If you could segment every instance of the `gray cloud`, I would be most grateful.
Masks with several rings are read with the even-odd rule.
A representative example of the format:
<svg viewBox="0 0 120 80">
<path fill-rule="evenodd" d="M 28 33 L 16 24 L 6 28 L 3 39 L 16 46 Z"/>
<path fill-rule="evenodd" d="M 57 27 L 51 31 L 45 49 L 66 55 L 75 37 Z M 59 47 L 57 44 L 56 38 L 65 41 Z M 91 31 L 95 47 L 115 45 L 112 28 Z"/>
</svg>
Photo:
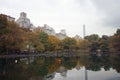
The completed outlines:
<svg viewBox="0 0 120 80">
<path fill-rule="evenodd" d="M 103 23 L 108 26 L 116 27 L 120 26 L 120 0 L 90 0 L 94 3 L 93 4 L 96 8 L 96 9 L 99 13 L 103 13 L 104 14 Z"/>
</svg>

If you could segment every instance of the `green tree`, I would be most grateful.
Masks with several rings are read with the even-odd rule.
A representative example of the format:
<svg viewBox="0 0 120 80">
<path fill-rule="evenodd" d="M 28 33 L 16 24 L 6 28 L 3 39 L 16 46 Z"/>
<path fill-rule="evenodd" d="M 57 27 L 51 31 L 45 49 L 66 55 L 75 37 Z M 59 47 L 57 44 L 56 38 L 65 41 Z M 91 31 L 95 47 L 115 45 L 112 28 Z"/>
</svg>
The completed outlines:
<svg viewBox="0 0 120 80">
<path fill-rule="evenodd" d="M 91 34 L 93 35 L 85 36 L 85 39 L 89 41 L 90 42 L 94 42 L 98 41 L 99 37 L 97 34 Z"/>
<path fill-rule="evenodd" d="M 39 32 L 39 39 L 41 43 L 45 44 L 47 42 L 48 38 L 48 34 L 44 32 Z"/>
<path fill-rule="evenodd" d="M 105 51 L 109 51 L 109 46 L 108 48 L 109 44 L 109 37 L 107 35 L 103 35 L 102 38 L 99 39 L 99 48 L 104 52 Z"/>
<path fill-rule="evenodd" d="M 46 52 L 47 50 L 47 46 L 48 34 L 44 32 L 39 32 L 39 40 L 43 45 Z"/>
<path fill-rule="evenodd" d="M 73 38 L 68 37 L 66 38 L 61 41 L 61 46 L 62 44 L 63 49 L 71 49 L 75 48 L 76 44 L 76 40 Z"/>
<path fill-rule="evenodd" d="M 97 34 L 93 34 L 91 35 L 87 36 L 86 35 L 85 40 L 88 40 L 90 44 L 89 47 L 91 52 L 95 52 L 98 48 L 99 47 L 98 43 L 99 37 Z"/>
<path fill-rule="evenodd" d="M 119 36 L 120 34 L 120 29 L 117 29 L 117 30 L 115 34 L 117 36 Z"/>
</svg>

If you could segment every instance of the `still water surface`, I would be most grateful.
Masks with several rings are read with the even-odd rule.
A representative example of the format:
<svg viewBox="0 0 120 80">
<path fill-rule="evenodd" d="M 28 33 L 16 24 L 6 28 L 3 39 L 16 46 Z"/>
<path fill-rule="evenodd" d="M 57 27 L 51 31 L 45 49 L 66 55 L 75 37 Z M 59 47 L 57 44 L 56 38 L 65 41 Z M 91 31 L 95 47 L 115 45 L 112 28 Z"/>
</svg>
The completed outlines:
<svg viewBox="0 0 120 80">
<path fill-rule="evenodd" d="M 33 57 L 15 58 L 1 58 L 0 61 L 0 80 L 120 80 L 120 55 L 112 55 L 108 56 L 89 56 L 71 57 Z"/>
</svg>

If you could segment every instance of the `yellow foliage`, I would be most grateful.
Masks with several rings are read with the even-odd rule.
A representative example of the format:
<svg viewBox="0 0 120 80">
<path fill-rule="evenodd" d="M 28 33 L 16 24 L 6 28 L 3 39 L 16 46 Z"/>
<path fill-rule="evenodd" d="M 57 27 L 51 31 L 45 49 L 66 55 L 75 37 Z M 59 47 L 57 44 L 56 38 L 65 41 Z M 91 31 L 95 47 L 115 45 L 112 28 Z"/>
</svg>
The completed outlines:
<svg viewBox="0 0 120 80">
<path fill-rule="evenodd" d="M 60 40 L 56 37 L 52 35 L 51 34 L 48 38 L 48 44 L 53 46 L 54 48 L 54 50 L 56 50 L 60 48 L 59 44 L 60 42 Z"/>
</svg>

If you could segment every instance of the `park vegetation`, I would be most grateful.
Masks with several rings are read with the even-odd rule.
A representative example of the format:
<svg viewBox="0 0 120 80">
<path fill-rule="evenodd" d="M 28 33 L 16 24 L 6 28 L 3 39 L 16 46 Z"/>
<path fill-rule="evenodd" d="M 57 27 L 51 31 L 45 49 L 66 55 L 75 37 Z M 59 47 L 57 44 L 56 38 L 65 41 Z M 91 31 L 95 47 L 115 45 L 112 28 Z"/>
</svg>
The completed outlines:
<svg viewBox="0 0 120 80">
<path fill-rule="evenodd" d="M 49 35 L 43 31 L 33 31 L 25 28 L 19 27 L 19 26 L 16 22 L 12 21 L 8 21 L 6 17 L 6 16 L 1 14 L 0 17 L 0 54 L 14 54 L 21 53 L 19 54 L 26 53 L 41 53 L 50 52 L 54 53 L 63 52 L 84 52 L 95 52 L 99 50 L 99 51 L 104 52 L 120 52 L 120 29 L 117 29 L 116 33 L 111 36 L 104 35 L 101 37 L 100 37 L 96 34 L 87 35 L 84 39 L 81 38 L 76 40 L 76 39 L 69 37 L 66 38 L 62 40 L 58 39 L 56 36 L 50 35 Z"/>
</svg>

